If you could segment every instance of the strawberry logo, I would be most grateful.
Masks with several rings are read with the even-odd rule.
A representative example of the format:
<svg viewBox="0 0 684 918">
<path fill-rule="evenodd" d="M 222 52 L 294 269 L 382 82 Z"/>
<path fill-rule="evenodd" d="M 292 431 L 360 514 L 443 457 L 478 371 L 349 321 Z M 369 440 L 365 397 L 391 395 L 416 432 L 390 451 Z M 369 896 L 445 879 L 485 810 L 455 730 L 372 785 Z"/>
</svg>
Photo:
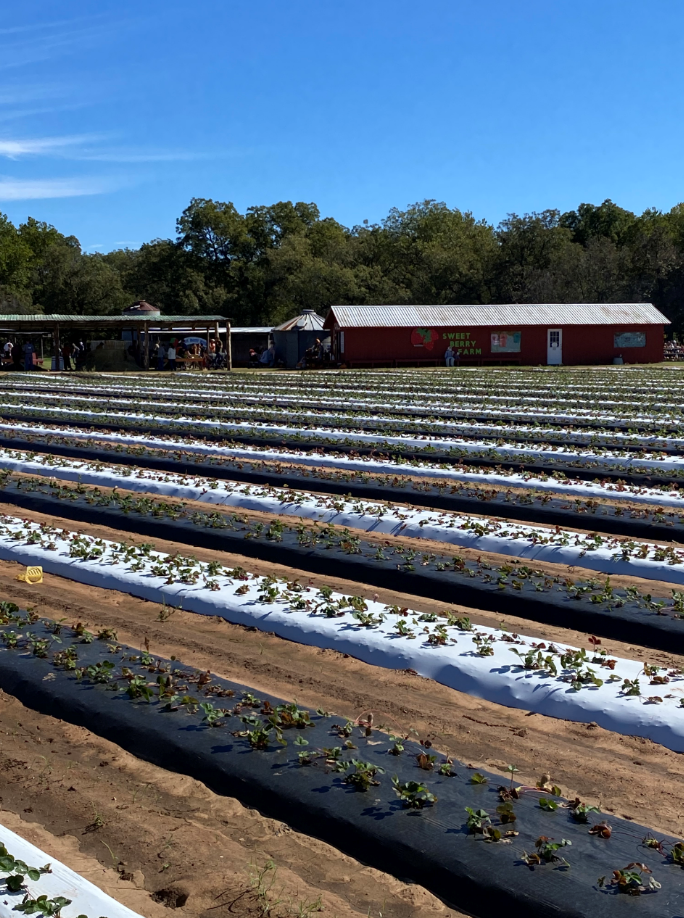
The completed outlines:
<svg viewBox="0 0 684 918">
<path fill-rule="evenodd" d="M 417 347 L 424 347 L 428 350 L 432 350 L 434 346 L 434 342 L 440 337 L 435 330 L 427 328 L 415 328 L 411 334 L 411 344 Z"/>
</svg>

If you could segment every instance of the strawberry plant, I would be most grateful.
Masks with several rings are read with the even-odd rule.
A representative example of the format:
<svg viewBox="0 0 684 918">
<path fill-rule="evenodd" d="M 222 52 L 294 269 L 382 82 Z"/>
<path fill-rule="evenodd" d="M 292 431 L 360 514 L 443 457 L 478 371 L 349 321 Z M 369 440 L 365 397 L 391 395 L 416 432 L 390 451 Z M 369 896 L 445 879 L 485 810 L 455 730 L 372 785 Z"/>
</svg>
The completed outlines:
<svg viewBox="0 0 684 918">
<path fill-rule="evenodd" d="M 420 752 L 416 756 L 418 767 L 426 771 L 432 771 L 437 760 L 437 756 L 433 754 L 429 754 L 424 752 Z"/>
<path fill-rule="evenodd" d="M 481 773 L 475 772 L 470 778 L 470 783 L 477 785 L 483 785 L 488 783 L 488 778 L 482 775 Z"/>
<path fill-rule="evenodd" d="M 358 791 L 367 792 L 371 786 L 378 786 L 380 783 L 376 776 L 385 772 L 382 767 L 356 759 L 352 759 L 350 764 L 346 767 L 353 767 L 354 771 L 346 775 L 343 782 L 351 785 Z"/>
<path fill-rule="evenodd" d="M 540 808 L 544 810 L 549 812 L 553 812 L 557 810 L 559 805 L 557 802 L 551 799 L 543 797 L 540 797 L 538 801 Z"/>
<path fill-rule="evenodd" d="M 466 822 L 466 826 L 470 834 L 483 834 L 485 827 L 491 823 L 491 818 L 485 809 L 474 809 L 466 806 L 465 810 L 468 815 Z"/>
<path fill-rule="evenodd" d="M 496 810 L 502 824 L 507 824 L 515 822 L 517 820 L 517 816 L 514 810 L 513 805 L 510 801 L 508 801 L 499 805 Z"/>
<path fill-rule="evenodd" d="M 126 692 L 131 699 L 144 698 L 149 704 L 153 699 L 153 691 L 144 676 L 138 675 L 134 675 L 130 678 Z"/>
<path fill-rule="evenodd" d="M 70 905 L 72 900 L 59 896 L 49 900 L 48 895 L 41 895 L 35 898 L 27 894 L 19 904 L 14 906 L 13 910 L 27 915 L 40 914 L 48 918 L 59 918 L 62 909 L 68 905 Z M 78 916 L 78 918 L 86 918 L 86 916 Z"/>
<path fill-rule="evenodd" d="M 559 842 L 555 842 L 550 838 L 546 836 L 540 836 L 535 843 L 536 852 L 530 854 L 523 852 L 522 861 L 531 867 L 552 863 L 567 869 L 570 865 L 562 856 L 558 854 L 559 850 L 572 844 L 573 842 L 563 839 Z"/>
<path fill-rule="evenodd" d="M 105 684 L 111 681 L 115 667 L 114 663 L 109 660 L 104 660 L 97 663 L 89 665 L 76 670 L 76 675 L 78 680 L 86 678 L 95 683 L 100 684 Z"/>
<path fill-rule="evenodd" d="M 579 799 L 575 799 L 570 805 L 570 814 L 578 823 L 587 823 L 589 814 L 594 813 L 600 813 L 600 808 L 581 803 Z"/>
<path fill-rule="evenodd" d="M 208 727 L 213 728 L 223 726 L 225 713 L 224 711 L 215 709 L 211 703 L 205 702 L 200 703 L 199 707 L 203 714 L 202 722 L 207 724 Z"/>
<path fill-rule="evenodd" d="M 8 875 L 1 881 L 5 883 L 9 892 L 18 892 L 24 885 L 26 876 L 33 881 L 38 881 L 43 874 L 52 873 L 50 863 L 41 868 L 31 867 L 21 860 L 14 857 L 4 845 L 0 844 L 0 873 Z"/>
<path fill-rule="evenodd" d="M 611 887 L 618 893 L 624 894 L 635 897 L 645 893 L 656 893 L 662 885 L 653 878 L 651 870 L 644 863 L 632 862 L 622 869 L 613 871 L 611 879 L 607 885 L 604 877 L 600 877 L 597 882 L 600 888 Z"/>
<path fill-rule="evenodd" d="M 405 807 L 420 809 L 427 805 L 432 805 L 437 801 L 437 797 L 429 791 L 425 785 L 419 782 L 411 781 L 401 783 L 396 775 L 392 779 L 392 784 L 402 803 Z"/>
</svg>

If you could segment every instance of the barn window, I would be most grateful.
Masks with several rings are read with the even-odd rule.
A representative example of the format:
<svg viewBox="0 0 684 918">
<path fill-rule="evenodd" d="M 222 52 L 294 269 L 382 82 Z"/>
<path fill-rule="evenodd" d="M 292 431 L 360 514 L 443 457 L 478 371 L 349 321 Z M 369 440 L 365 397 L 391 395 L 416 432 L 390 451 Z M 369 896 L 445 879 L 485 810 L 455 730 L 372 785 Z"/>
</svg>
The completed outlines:
<svg viewBox="0 0 684 918">
<path fill-rule="evenodd" d="M 646 346 L 646 336 L 645 332 L 623 332 L 614 334 L 614 348 L 625 348 L 642 347 Z"/>
<path fill-rule="evenodd" d="M 491 353 L 516 353 L 521 351 L 521 331 L 499 331 L 491 334 Z"/>
</svg>

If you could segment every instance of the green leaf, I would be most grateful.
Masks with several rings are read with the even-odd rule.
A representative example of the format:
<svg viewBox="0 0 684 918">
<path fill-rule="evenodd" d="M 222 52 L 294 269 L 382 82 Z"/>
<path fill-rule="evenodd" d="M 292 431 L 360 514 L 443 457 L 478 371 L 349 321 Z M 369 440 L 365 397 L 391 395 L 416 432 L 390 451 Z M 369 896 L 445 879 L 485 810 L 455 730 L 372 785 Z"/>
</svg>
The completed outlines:
<svg viewBox="0 0 684 918">
<path fill-rule="evenodd" d="M 477 772 L 471 776 L 470 781 L 471 784 L 482 785 L 488 783 L 488 779 L 481 774 Z"/>
</svg>

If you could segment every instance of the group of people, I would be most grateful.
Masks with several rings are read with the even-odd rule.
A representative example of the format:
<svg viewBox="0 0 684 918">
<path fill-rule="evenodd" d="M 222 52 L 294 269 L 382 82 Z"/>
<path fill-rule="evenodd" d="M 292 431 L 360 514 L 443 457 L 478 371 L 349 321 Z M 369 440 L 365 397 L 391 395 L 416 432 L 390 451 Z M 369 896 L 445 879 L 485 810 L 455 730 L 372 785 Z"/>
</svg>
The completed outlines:
<svg viewBox="0 0 684 918">
<path fill-rule="evenodd" d="M 272 367 L 275 362 L 275 348 L 273 343 L 271 342 L 268 347 L 264 348 L 260 355 L 254 348 L 250 348 L 249 353 L 249 367 Z"/>
<path fill-rule="evenodd" d="M 184 339 L 174 339 L 169 344 L 159 341 L 155 344 L 150 355 L 150 366 L 155 366 L 158 371 L 168 370 L 177 371 L 177 361 L 191 359 L 193 363 L 198 364 L 207 369 L 218 369 L 226 366 L 226 354 L 221 339 L 210 338 L 207 346 L 198 342 L 193 343 L 186 346 Z"/>
<path fill-rule="evenodd" d="M 684 360 L 684 345 L 674 341 L 666 341 L 664 345 L 664 360 Z"/>
<path fill-rule="evenodd" d="M 81 338 L 76 342 L 71 342 L 65 341 L 61 347 L 63 366 L 64 370 L 69 371 L 75 370 L 79 371 L 83 369 L 90 349 Z"/>
<path fill-rule="evenodd" d="M 304 356 L 297 365 L 297 368 L 319 368 L 329 363 L 331 359 L 331 351 L 322 344 L 321 339 L 317 338 L 312 346 L 306 349 Z"/>
<path fill-rule="evenodd" d="M 36 369 L 36 350 L 31 340 L 26 340 L 23 344 L 17 341 L 7 340 L 2 347 L 2 368 L 7 369 L 22 369 L 22 364 L 25 371 L 30 371 Z M 76 342 L 65 341 L 60 347 L 63 368 L 68 371 L 84 369 L 90 350 L 89 345 L 80 339 Z"/>
<path fill-rule="evenodd" d="M 34 361 L 35 349 L 32 342 L 28 340 L 22 345 L 8 339 L 3 346 L 2 351 L 2 364 L 3 368 L 22 369 L 22 357 L 24 370 L 34 370 Z"/>
</svg>

